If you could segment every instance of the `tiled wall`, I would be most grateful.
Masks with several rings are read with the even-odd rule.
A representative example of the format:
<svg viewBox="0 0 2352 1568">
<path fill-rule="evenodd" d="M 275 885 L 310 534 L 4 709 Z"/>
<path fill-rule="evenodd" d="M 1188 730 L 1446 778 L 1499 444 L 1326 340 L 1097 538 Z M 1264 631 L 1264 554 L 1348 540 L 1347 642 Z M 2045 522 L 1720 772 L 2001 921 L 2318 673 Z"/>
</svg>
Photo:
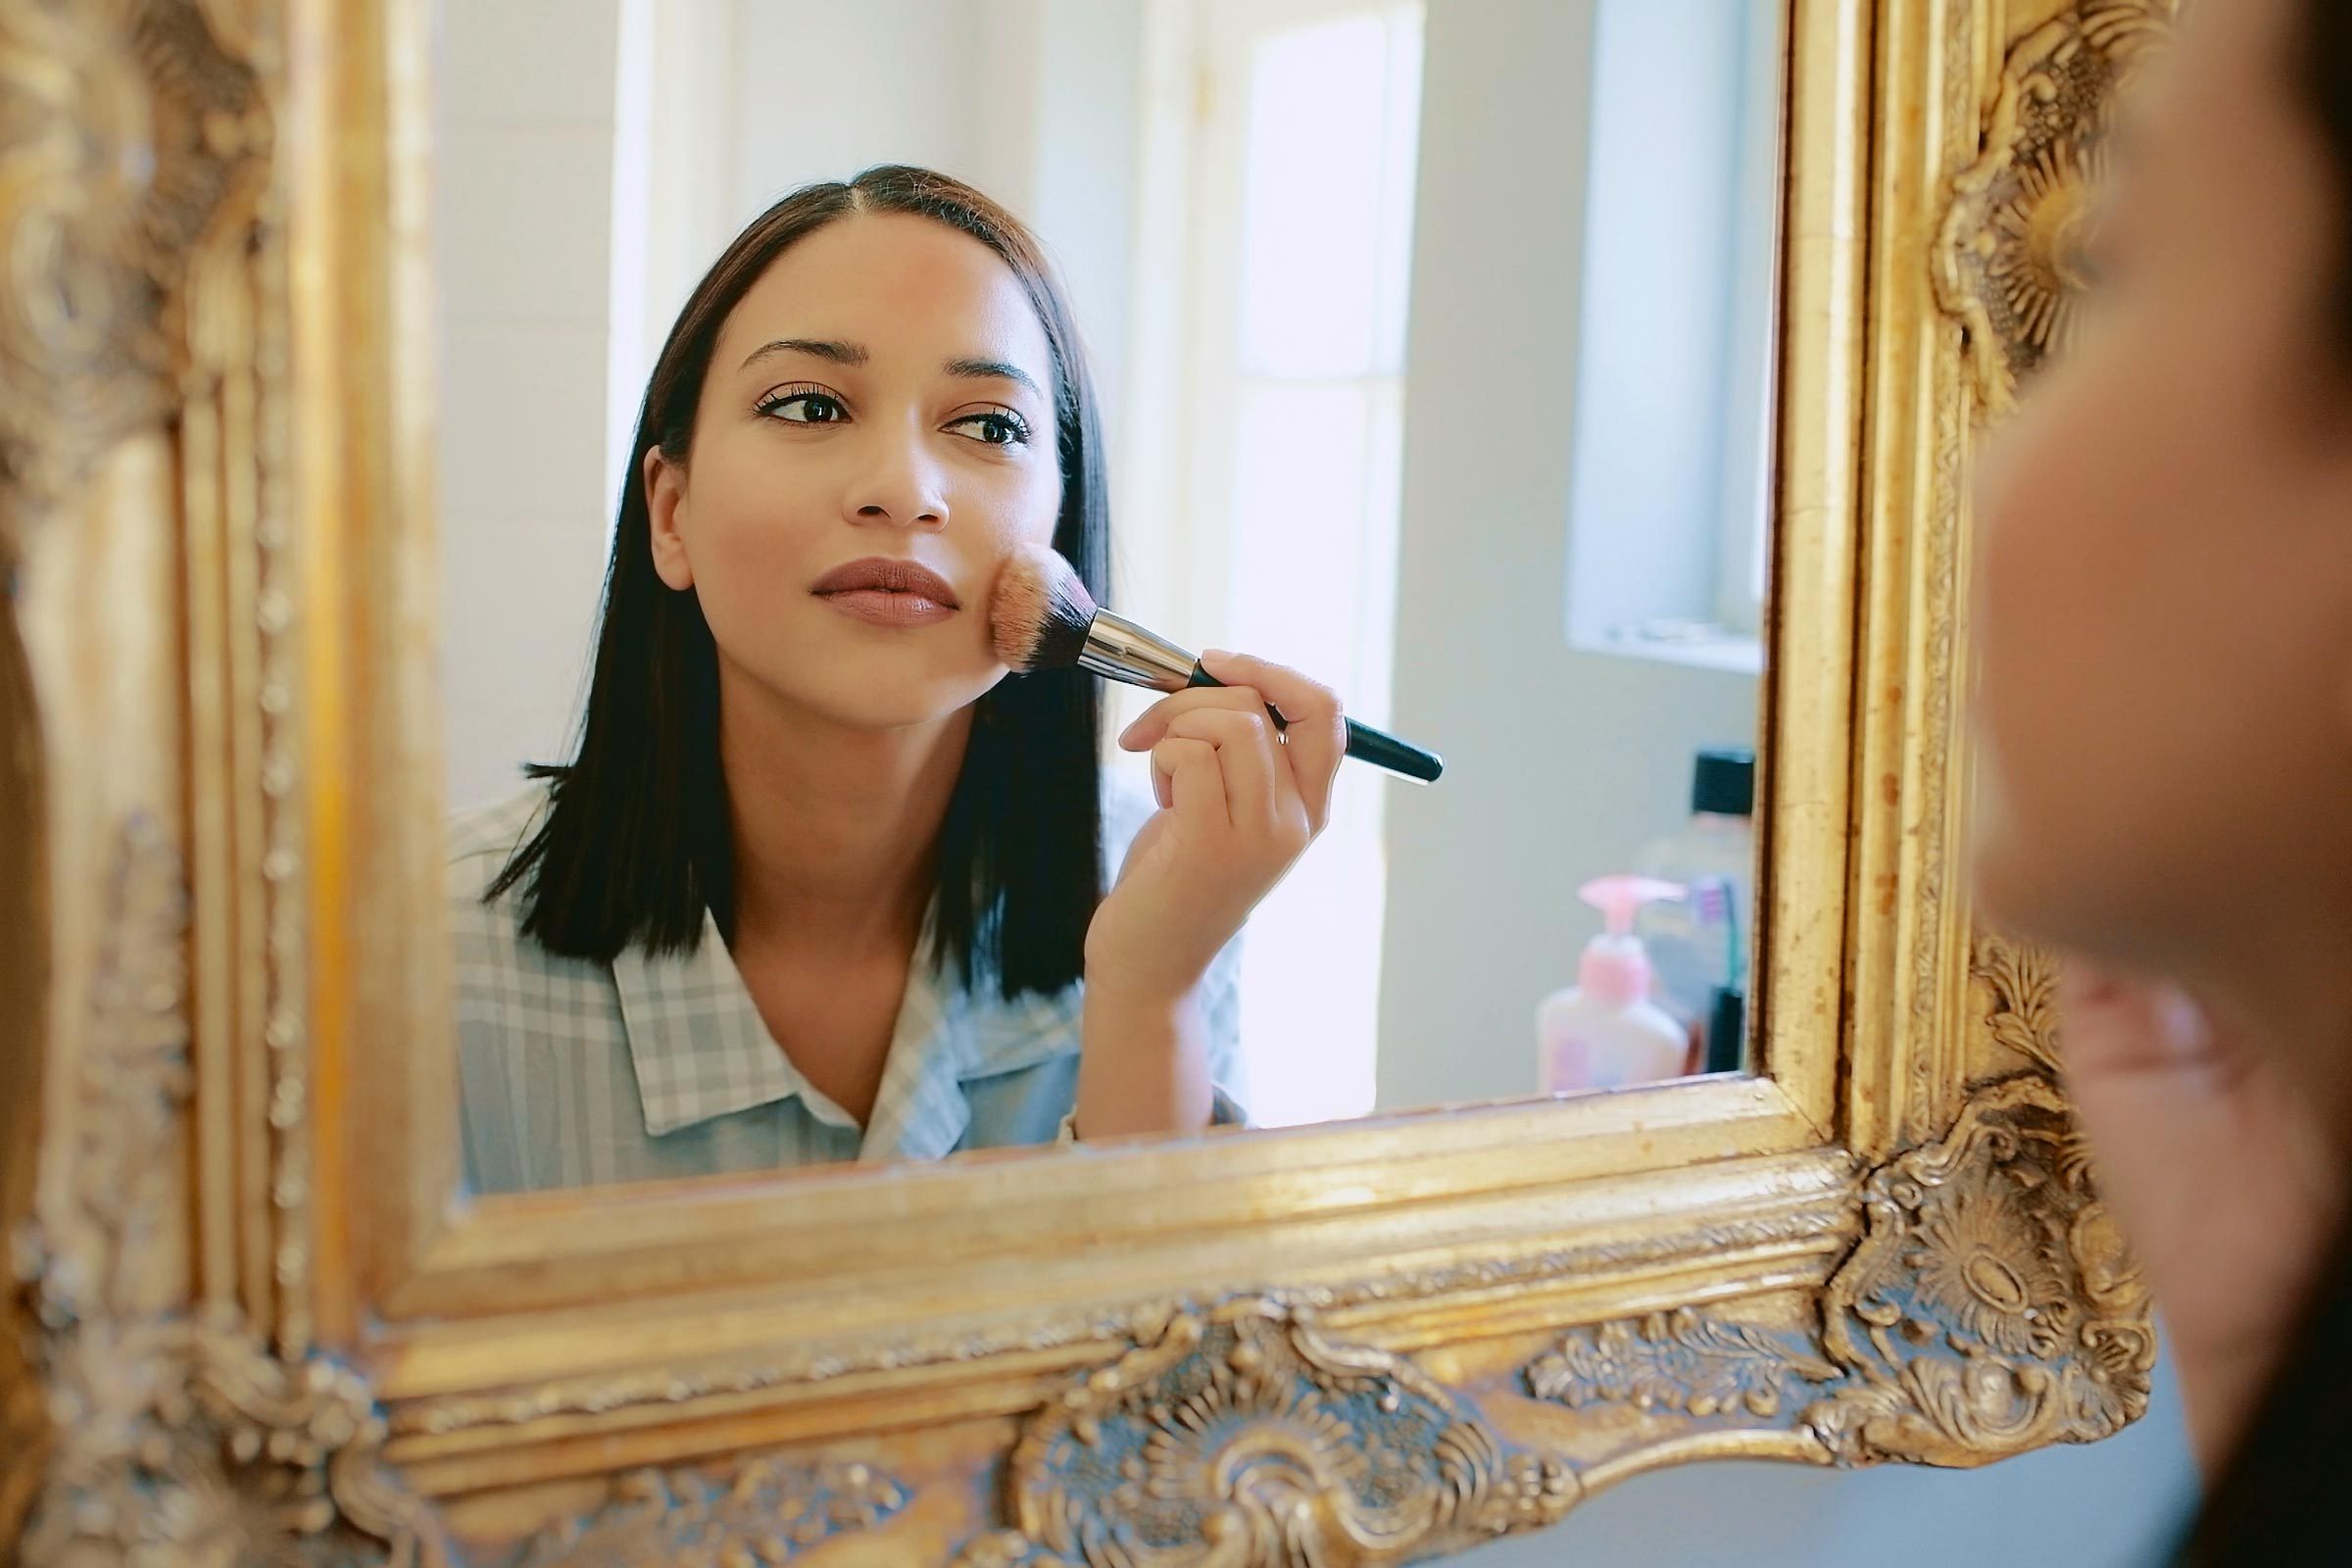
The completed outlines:
<svg viewBox="0 0 2352 1568">
<path fill-rule="evenodd" d="M 613 498 L 605 456 L 617 0 L 444 0 L 436 21 L 434 244 L 440 317 L 437 401 L 447 800 L 454 808 L 500 798 L 516 788 L 521 761 L 555 758 L 568 737 L 599 593 Z"/>
</svg>

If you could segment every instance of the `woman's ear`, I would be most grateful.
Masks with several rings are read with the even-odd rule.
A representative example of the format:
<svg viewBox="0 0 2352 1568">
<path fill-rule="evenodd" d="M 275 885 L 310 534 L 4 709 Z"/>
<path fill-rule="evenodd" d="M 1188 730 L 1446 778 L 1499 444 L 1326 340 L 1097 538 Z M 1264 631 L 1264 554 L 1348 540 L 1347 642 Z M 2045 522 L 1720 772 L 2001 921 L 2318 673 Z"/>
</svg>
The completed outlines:
<svg viewBox="0 0 2352 1568">
<path fill-rule="evenodd" d="M 648 449 L 643 458 L 642 473 L 651 520 L 651 548 L 656 571 L 667 587 L 679 592 L 693 587 L 693 574 L 684 540 L 686 473 L 683 466 L 664 457 L 658 445 Z"/>
</svg>

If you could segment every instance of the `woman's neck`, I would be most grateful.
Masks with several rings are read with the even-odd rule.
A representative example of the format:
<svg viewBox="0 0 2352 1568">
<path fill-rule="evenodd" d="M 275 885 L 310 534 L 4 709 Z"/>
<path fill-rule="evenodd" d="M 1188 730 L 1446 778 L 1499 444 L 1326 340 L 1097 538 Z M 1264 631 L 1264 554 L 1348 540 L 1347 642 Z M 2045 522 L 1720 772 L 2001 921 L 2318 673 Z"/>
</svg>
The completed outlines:
<svg viewBox="0 0 2352 1568">
<path fill-rule="evenodd" d="M 721 668 L 719 747 L 733 843 L 735 942 L 781 943 L 852 958 L 889 948 L 907 949 L 917 936 L 932 893 L 938 840 L 964 757 L 971 722 L 968 709 L 934 723 L 894 730 L 856 729 L 784 705 L 755 682 Z"/>
</svg>

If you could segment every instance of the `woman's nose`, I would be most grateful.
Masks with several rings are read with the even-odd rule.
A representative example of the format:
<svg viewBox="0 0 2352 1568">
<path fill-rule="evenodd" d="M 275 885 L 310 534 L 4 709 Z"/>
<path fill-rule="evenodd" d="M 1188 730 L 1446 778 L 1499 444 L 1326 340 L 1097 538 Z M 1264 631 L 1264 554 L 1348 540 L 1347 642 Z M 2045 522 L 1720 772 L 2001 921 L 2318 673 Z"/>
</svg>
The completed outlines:
<svg viewBox="0 0 2352 1568">
<path fill-rule="evenodd" d="M 851 514 L 857 521 L 895 523 L 903 526 L 938 528 L 945 525 L 950 511 L 934 466 L 927 462 L 916 441 L 881 442 L 869 466 L 854 482 L 847 498 Z"/>
</svg>

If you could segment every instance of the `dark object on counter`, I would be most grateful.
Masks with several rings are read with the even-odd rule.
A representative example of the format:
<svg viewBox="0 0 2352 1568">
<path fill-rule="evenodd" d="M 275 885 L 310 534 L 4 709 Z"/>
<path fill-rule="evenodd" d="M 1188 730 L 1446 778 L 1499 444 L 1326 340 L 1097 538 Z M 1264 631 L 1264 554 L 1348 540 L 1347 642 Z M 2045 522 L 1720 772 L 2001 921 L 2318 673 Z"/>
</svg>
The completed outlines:
<svg viewBox="0 0 2352 1568">
<path fill-rule="evenodd" d="M 1714 993 L 1712 1011 L 1707 1024 L 1706 1047 L 1701 1072 L 1709 1074 L 1740 1072 L 1742 1068 L 1745 1044 L 1744 997 L 1743 991 L 1730 988 L 1717 988 Z"/>
<path fill-rule="evenodd" d="M 1753 816 L 1755 755 L 1751 749 L 1720 748 L 1701 750 L 1696 754 L 1693 764 L 1691 809 L 1694 814 L 1745 817 Z"/>
</svg>

